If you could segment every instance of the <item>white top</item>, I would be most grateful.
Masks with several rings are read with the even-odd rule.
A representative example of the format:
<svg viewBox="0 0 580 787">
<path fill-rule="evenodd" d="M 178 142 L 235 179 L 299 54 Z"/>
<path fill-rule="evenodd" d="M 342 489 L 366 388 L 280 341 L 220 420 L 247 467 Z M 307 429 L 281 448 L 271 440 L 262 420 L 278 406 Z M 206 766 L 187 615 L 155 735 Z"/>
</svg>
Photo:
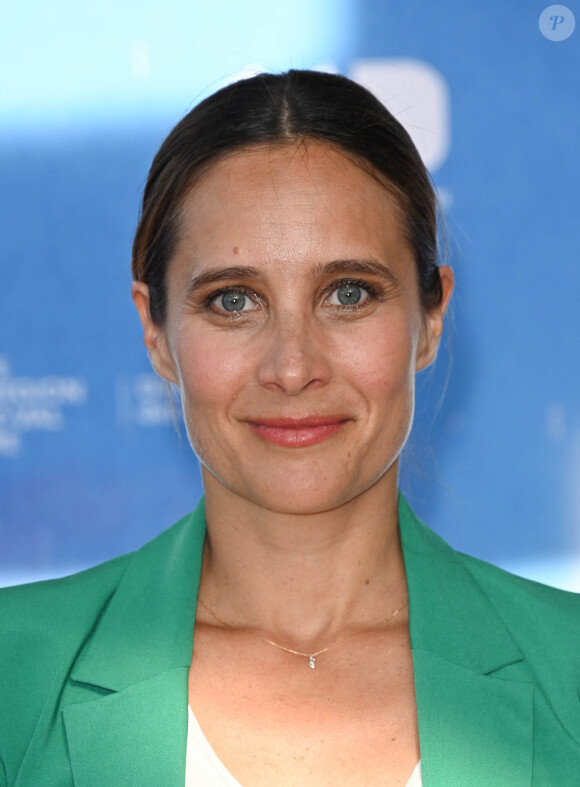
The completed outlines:
<svg viewBox="0 0 580 787">
<path fill-rule="evenodd" d="M 209 743 L 190 707 L 188 707 L 188 728 L 185 787 L 241 787 L 240 783 L 233 777 L 218 757 Z M 422 787 L 420 760 L 415 767 L 405 787 Z"/>
</svg>

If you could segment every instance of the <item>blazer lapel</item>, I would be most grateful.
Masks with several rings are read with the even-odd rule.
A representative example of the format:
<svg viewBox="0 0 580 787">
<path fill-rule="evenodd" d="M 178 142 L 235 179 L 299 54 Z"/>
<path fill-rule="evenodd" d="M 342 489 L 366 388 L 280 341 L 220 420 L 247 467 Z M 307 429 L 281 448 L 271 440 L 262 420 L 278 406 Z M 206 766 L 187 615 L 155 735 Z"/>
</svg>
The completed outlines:
<svg viewBox="0 0 580 787">
<path fill-rule="evenodd" d="M 74 783 L 78 787 L 99 784 L 147 785 L 152 784 L 182 786 L 185 782 L 185 758 L 187 734 L 187 691 L 188 669 L 184 667 L 166 672 L 98 699 L 69 706 L 64 711 L 65 728 Z"/>
<path fill-rule="evenodd" d="M 195 512 L 135 554 L 107 609 L 72 672 L 63 702 L 64 721 L 74 783 L 78 787 L 100 784 L 157 784 L 183 786 L 185 778 L 187 727 L 188 672 L 192 657 L 193 631 L 205 525 L 202 501 Z"/>
<path fill-rule="evenodd" d="M 426 787 L 486 787 L 491 783 L 500 787 L 531 785 L 533 749 L 533 687 L 522 654 L 489 601 L 460 558 L 447 544 L 418 521 L 401 496 L 399 510 L 401 536 L 409 589 L 410 630 L 414 669 L 423 781 Z"/>
<path fill-rule="evenodd" d="M 491 676 L 479 675 L 426 652 L 413 651 L 423 782 L 426 787 L 488 787 L 492 784 L 496 787 L 524 787 L 532 784 L 533 687 L 531 683 L 498 679 Z"/>
</svg>

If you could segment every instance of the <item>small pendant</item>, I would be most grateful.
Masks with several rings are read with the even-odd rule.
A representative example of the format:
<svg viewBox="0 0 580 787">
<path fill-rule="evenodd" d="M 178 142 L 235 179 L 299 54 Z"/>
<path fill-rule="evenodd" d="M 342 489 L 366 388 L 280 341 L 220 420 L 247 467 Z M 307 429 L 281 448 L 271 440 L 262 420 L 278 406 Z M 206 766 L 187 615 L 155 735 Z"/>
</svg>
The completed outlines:
<svg viewBox="0 0 580 787">
<path fill-rule="evenodd" d="M 311 669 L 315 669 L 316 665 L 315 657 L 311 655 L 310 657 L 309 655 L 309 666 Z"/>
</svg>

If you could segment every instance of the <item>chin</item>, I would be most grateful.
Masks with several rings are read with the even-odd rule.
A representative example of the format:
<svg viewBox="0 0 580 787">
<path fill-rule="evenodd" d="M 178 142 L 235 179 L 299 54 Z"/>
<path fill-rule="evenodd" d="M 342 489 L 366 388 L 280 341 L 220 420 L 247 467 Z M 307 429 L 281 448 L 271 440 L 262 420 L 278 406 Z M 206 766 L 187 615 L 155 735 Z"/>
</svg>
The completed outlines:
<svg viewBox="0 0 580 787">
<path fill-rule="evenodd" d="M 319 514 L 337 509 L 358 497 L 372 487 L 386 475 L 384 471 L 368 478 L 362 478 L 350 468 L 349 473 L 343 461 L 340 473 L 328 466 L 315 468 L 303 462 L 293 469 L 287 467 L 277 472 L 265 472 L 256 477 L 252 474 L 226 478 L 210 471 L 219 482 L 237 496 L 262 509 L 281 514 L 297 516 Z"/>
<path fill-rule="evenodd" d="M 275 495 L 270 493 L 261 494 L 259 490 L 254 490 L 252 496 L 247 495 L 248 499 L 262 509 L 289 516 L 303 516 L 321 514 L 339 508 L 350 500 L 350 496 L 343 491 L 333 494 L 328 492 L 309 495 L 302 490 L 297 490 L 295 495 L 287 486 L 283 493 Z"/>
</svg>

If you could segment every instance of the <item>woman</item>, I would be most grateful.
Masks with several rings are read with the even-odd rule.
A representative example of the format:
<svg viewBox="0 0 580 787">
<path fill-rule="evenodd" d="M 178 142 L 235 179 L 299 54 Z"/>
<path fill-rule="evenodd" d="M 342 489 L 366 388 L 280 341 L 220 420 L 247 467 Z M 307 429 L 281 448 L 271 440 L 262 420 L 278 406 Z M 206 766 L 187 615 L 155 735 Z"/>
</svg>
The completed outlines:
<svg viewBox="0 0 580 787">
<path fill-rule="evenodd" d="M 195 512 L 140 550 L 71 578 L 3 592 L 0 601 L 5 645 L 1 678 L 5 712 L 0 739 L 4 785 L 58 784 L 213 785 L 573 785 L 580 774 L 579 598 L 517 578 L 455 552 L 417 520 L 397 490 L 398 459 L 411 428 L 415 373 L 434 361 L 454 280 L 450 268 L 438 265 L 435 200 L 428 175 L 406 131 L 369 92 L 340 76 L 294 71 L 281 75 L 262 75 L 225 88 L 199 105 L 171 132 L 152 165 L 134 246 L 134 299 L 144 330 L 145 343 L 157 373 L 180 387 L 188 435 L 202 466 L 205 497 Z"/>
</svg>

